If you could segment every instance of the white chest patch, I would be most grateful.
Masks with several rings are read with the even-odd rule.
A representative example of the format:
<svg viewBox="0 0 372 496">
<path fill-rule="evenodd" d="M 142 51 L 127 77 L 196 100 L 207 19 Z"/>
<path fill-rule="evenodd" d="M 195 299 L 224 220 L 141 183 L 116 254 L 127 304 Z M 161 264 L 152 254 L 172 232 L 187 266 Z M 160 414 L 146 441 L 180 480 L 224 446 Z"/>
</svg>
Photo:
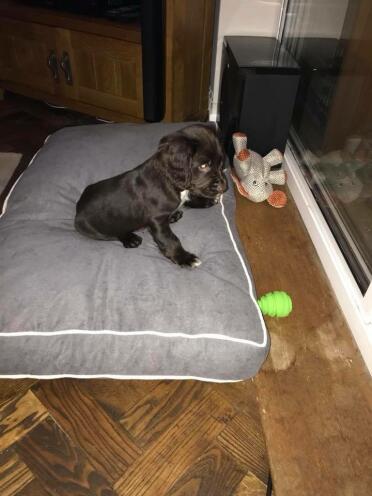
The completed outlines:
<svg viewBox="0 0 372 496">
<path fill-rule="evenodd" d="M 182 190 L 180 194 L 180 203 L 178 207 L 179 208 L 181 208 L 184 203 L 189 200 L 189 191 L 187 190 Z"/>
</svg>

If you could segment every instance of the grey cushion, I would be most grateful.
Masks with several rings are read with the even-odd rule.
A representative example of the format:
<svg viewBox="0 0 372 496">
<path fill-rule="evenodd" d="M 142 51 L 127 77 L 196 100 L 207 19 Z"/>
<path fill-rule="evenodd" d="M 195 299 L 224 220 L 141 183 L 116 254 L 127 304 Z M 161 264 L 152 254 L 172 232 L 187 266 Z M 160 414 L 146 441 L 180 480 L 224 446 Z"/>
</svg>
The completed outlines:
<svg viewBox="0 0 372 496">
<path fill-rule="evenodd" d="M 248 378 L 257 372 L 267 354 L 269 341 L 263 320 L 255 300 L 250 273 L 234 224 L 235 199 L 232 188 L 225 194 L 221 203 L 209 209 L 185 209 L 184 217 L 172 227 L 186 249 L 198 255 L 203 263 L 198 269 L 181 269 L 162 256 L 149 234 L 144 232 L 142 245 L 136 249 L 124 249 L 120 242 L 97 241 L 86 238 L 75 232 L 73 225 L 76 201 L 88 184 L 120 173 L 137 165 L 154 152 L 160 137 L 184 125 L 160 123 L 139 125 L 127 124 L 101 125 L 66 128 L 51 136 L 21 178 L 8 200 L 6 210 L 0 221 L 0 302 L 0 376 L 48 376 L 71 375 L 85 376 L 202 378 L 208 380 L 238 380 Z"/>
</svg>

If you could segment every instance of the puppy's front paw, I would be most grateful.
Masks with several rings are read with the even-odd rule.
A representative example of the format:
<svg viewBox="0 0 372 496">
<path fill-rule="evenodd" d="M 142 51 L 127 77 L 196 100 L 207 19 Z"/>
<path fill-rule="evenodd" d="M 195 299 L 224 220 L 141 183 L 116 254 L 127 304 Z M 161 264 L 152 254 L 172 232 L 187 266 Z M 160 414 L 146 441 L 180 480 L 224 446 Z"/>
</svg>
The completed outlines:
<svg viewBox="0 0 372 496">
<path fill-rule="evenodd" d="M 191 265 L 193 268 L 198 267 L 202 264 L 201 260 L 198 257 L 194 256 L 194 260 Z"/>
<path fill-rule="evenodd" d="M 184 252 L 178 254 L 174 261 L 176 263 L 182 267 L 187 267 L 192 268 L 197 267 L 201 265 L 201 260 L 193 254 L 185 251 L 182 251 Z"/>
</svg>

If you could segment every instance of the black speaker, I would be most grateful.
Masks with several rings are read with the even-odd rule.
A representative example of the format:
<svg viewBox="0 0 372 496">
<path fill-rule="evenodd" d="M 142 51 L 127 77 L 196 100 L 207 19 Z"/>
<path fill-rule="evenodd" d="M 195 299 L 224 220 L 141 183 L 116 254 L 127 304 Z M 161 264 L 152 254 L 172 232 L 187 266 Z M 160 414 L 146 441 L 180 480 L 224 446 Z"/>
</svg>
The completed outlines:
<svg viewBox="0 0 372 496">
<path fill-rule="evenodd" d="M 165 54 L 164 29 L 164 9 L 163 0 L 142 0 L 141 5 L 142 56 L 143 88 L 144 114 L 144 120 L 151 122 L 161 121 L 164 117 L 165 105 L 165 98 L 164 94 L 165 78 L 164 74 L 165 68 L 164 62 Z"/>
<path fill-rule="evenodd" d="M 247 134 L 249 148 L 264 155 L 274 148 L 284 152 L 288 137 L 291 120 L 300 74 L 299 66 L 291 56 L 279 43 L 275 38 L 259 37 L 229 36 L 224 39 L 223 67 L 220 97 L 219 124 L 227 152 L 231 159 L 234 153 L 232 143 L 232 134 L 237 131 L 243 132 Z"/>
</svg>

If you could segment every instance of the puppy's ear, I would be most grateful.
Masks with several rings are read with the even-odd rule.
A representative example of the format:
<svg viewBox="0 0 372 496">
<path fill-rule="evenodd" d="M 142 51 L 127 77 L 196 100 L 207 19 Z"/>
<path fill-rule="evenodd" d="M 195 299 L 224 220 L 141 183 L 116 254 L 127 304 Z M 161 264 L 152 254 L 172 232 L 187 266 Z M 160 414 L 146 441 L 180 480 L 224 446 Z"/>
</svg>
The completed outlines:
<svg viewBox="0 0 372 496">
<path fill-rule="evenodd" d="M 188 189 L 191 181 L 191 172 L 192 158 L 196 151 L 197 143 L 193 140 L 179 133 L 173 133 L 162 138 L 159 143 L 158 154 L 158 158 L 162 163 L 164 172 L 169 178 L 171 182 L 181 189 Z"/>
</svg>

